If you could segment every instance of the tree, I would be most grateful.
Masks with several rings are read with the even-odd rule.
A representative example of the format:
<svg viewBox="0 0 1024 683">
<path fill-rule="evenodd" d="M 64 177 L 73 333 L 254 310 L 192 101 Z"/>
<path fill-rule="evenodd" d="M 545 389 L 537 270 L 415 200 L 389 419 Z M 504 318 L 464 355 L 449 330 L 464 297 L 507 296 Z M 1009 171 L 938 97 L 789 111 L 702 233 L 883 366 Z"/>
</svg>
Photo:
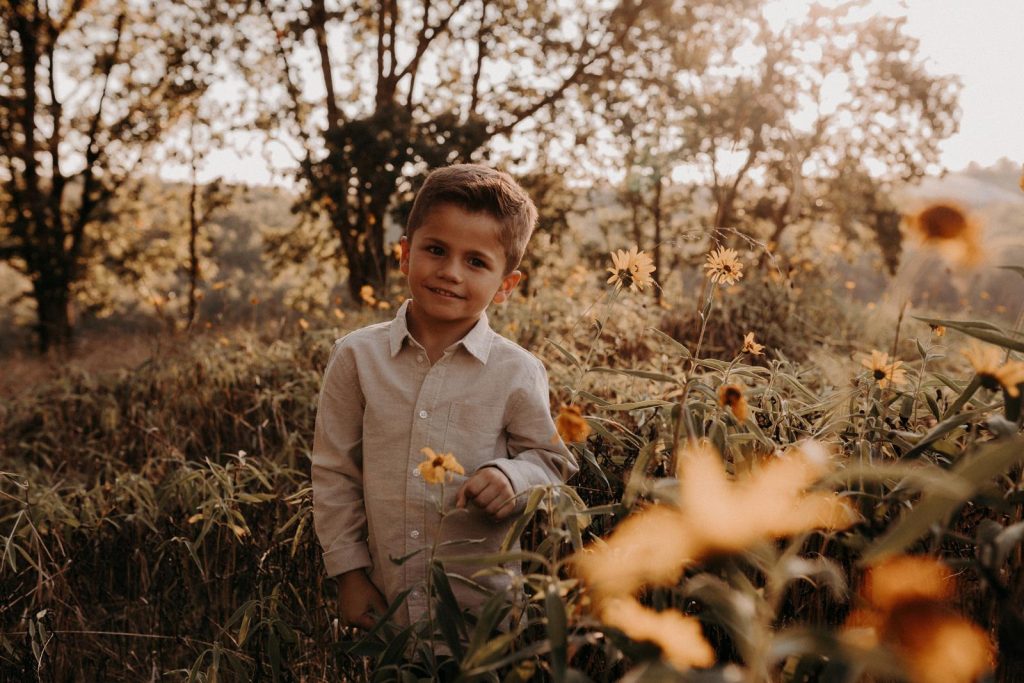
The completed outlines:
<svg viewBox="0 0 1024 683">
<path fill-rule="evenodd" d="M 348 288 L 355 301 L 365 283 L 382 289 L 387 281 L 385 230 L 390 218 L 401 214 L 426 168 L 478 158 L 485 145 L 501 137 L 519 146 L 539 115 L 565 100 L 571 92 L 604 77 L 645 14 L 668 4 L 651 0 L 621 0 L 591 3 L 564 15 L 558 5 L 540 0 L 395 0 L 379 3 L 329 3 L 324 0 L 293 0 L 285 3 L 264 1 L 258 4 L 270 30 L 271 53 L 257 54 L 251 47 L 243 61 L 245 70 L 262 95 L 262 126 L 285 131 L 299 142 L 297 173 L 305 189 L 305 200 L 296 208 L 311 217 L 326 216 L 348 267 Z M 301 258 L 308 243 L 291 250 L 276 245 L 279 260 Z M 304 78 L 315 70 L 316 85 Z M 315 66 L 303 70 L 303 58 Z"/>
<path fill-rule="evenodd" d="M 30 279 L 37 316 L 38 345 L 41 351 L 70 342 L 72 334 L 72 292 L 90 252 L 104 246 L 91 238 L 90 229 L 107 218 L 110 201 L 131 183 L 144 160 L 147 146 L 160 139 L 207 90 L 218 47 L 233 10 L 212 0 L 111 0 L 48 2 L 41 0 L 0 0 L 0 216 L 0 257 Z"/>
</svg>

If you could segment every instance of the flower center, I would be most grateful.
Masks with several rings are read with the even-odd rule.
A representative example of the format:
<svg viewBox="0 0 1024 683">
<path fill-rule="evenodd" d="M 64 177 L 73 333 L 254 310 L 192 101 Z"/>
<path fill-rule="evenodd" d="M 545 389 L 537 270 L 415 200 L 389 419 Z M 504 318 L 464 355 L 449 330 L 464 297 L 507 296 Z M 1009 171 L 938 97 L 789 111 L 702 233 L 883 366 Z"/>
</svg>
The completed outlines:
<svg viewBox="0 0 1024 683">
<path fill-rule="evenodd" d="M 887 375 L 886 370 L 878 368 L 873 371 L 873 376 L 875 380 L 880 380 L 884 379 Z"/>
</svg>

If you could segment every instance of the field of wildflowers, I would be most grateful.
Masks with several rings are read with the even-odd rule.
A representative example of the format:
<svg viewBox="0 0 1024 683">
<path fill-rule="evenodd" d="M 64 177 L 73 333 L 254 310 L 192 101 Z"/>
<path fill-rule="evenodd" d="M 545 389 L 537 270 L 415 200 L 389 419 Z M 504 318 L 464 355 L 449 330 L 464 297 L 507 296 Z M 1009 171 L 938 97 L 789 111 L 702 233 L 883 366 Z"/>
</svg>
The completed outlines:
<svg viewBox="0 0 1024 683">
<path fill-rule="evenodd" d="M 557 427 L 581 463 L 580 475 L 567 486 L 532 492 L 504 547 L 522 537 L 522 551 L 458 558 L 492 572 L 511 562 L 522 563 L 521 591 L 492 597 L 477 614 L 459 610 L 442 561 L 433 561 L 426 587 L 434 608 L 426 621 L 401 629 L 385 619 L 367 633 L 342 627 L 312 529 L 308 455 L 320 377 L 332 340 L 345 330 L 303 320 L 282 330 L 201 336 L 133 370 L 99 376 L 77 373 L 0 403 L 0 680 L 750 681 L 910 681 L 917 683 L 1024 680 L 1024 478 L 1022 321 L 967 320 L 898 303 L 885 332 L 871 339 L 862 314 L 824 294 L 824 272 L 784 275 L 778 263 L 740 245 L 715 244 L 690 276 L 691 289 L 660 283 L 651 257 L 636 247 L 614 251 L 603 266 L 543 261 L 531 274 L 532 293 L 492 313 L 492 326 L 542 356 L 549 369 Z M 908 221 L 924 242 L 959 264 L 980 259 L 977 230 L 959 207 L 935 204 Z M 420 472 L 441 493 L 460 457 L 424 448 Z M 390 314 L 395 296 L 365 291 L 370 313 L 345 319 L 346 330 Z M 827 372 L 812 358 L 836 360 Z"/>
</svg>

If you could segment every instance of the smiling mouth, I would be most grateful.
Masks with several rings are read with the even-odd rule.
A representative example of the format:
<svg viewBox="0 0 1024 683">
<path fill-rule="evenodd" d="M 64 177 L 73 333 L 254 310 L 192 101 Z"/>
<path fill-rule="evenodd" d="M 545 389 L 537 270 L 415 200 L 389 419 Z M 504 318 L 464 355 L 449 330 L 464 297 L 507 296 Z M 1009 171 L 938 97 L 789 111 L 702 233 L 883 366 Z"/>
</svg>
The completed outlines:
<svg viewBox="0 0 1024 683">
<path fill-rule="evenodd" d="M 459 299 L 464 298 L 456 294 L 447 290 L 432 287 L 428 287 L 429 291 L 444 297 L 448 298 Z"/>
</svg>

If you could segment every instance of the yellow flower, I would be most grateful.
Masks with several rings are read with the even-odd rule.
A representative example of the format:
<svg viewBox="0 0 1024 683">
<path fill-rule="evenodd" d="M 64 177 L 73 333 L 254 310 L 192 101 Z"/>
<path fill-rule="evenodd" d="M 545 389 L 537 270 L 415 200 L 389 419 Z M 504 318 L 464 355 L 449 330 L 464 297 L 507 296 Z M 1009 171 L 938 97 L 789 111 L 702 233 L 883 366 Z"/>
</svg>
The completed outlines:
<svg viewBox="0 0 1024 683">
<path fill-rule="evenodd" d="M 993 668 L 994 649 L 985 631 L 952 611 L 945 604 L 956 594 L 951 570 L 938 559 L 920 556 L 898 556 L 889 559 L 869 570 L 861 587 L 862 606 L 852 611 L 843 628 L 843 639 L 855 646 L 869 650 L 883 644 L 899 655 L 911 683 L 972 683 Z"/>
<path fill-rule="evenodd" d="M 742 386 L 735 384 L 727 384 L 721 386 L 718 391 L 718 397 L 719 405 L 724 408 L 729 408 L 738 421 L 745 421 L 748 416 L 748 406 L 744 394 Z"/>
<path fill-rule="evenodd" d="M 592 544 L 573 557 L 573 564 L 580 577 L 584 579 L 596 604 L 600 605 L 607 599 L 619 596 L 631 596 L 645 586 L 670 586 L 678 581 L 686 565 L 696 559 L 694 546 L 690 541 L 691 534 L 684 518 L 677 509 L 664 505 L 655 505 L 632 514 L 616 526 L 612 534 L 602 541 Z"/>
<path fill-rule="evenodd" d="M 906 383 L 906 372 L 902 367 L 903 361 L 896 360 L 890 361 L 887 353 L 871 350 L 871 358 L 863 358 L 860 363 L 872 372 L 873 379 L 878 383 L 879 387 L 884 389 L 891 385 L 898 386 Z"/>
<path fill-rule="evenodd" d="M 743 277 L 742 271 L 743 267 L 737 251 L 727 248 L 719 248 L 708 255 L 704 268 L 708 271 L 707 275 L 714 283 L 729 285 L 734 284 Z"/>
<path fill-rule="evenodd" d="M 942 325 L 932 324 L 928 324 L 933 334 L 937 337 L 943 337 L 946 332 L 946 327 Z"/>
<path fill-rule="evenodd" d="M 360 299 L 366 304 L 370 306 L 374 306 L 377 304 L 377 300 L 374 295 L 374 289 L 372 285 L 367 284 L 360 287 Z"/>
<path fill-rule="evenodd" d="M 843 499 L 830 492 L 805 490 L 824 474 L 828 458 L 816 452 L 823 449 L 808 446 L 771 459 L 757 471 L 734 481 L 727 476 L 719 455 L 710 447 L 691 448 L 684 452 L 680 462 L 680 507 L 690 529 L 691 540 L 698 554 L 705 555 L 738 552 L 762 540 L 778 538 L 814 529 L 843 529 L 856 522 L 856 514 Z"/>
<path fill-rule="evenodd" d="M 970 265 L 980 260 L 981 253 L 980 240 L 980 224 L 955 202 L 941 201 L 930 205 L 913 215 L 906 217 L 907 223 L 912 231 L 926 244 L 940 248 L 949 259 L 964 265 Z"/>
<path fill-rule="evenodd" d="M 1009 361 L 1002 363 L 1004 353 L 1000 348 L 989 346 L 982 346 L 977 341 L 972 341 L 971 347 L 962 353 L 971 364 L 982 385 L 987 389 L 995 390 L 1001 387 L 1005 390 L 1008 396 L 1015 398 L 1020 395 L 1019 385 L 1024 383 L 1024 363 L 1016 361 Z"/>
<path fill-rule="evenodd" d="M 425 460 L 418 465 L 418 470 L 426 482 L 432 484 L 439 484 L 444 482 L 447 477 L 450 482 L 454 474 L 464 475 L 465 471 L 463 467 L 451 453 L 439 454 L 429 447 L 423 447 L 420 452 L 425 456 Z"/>
<path fill-rule="evenodd" d="M 686 670 L 694 666 L 704 668 L 712 666 L 715 661 L 714 651 L 705 639 L 699 621 L 672 610 L 658 612 L 645 607 L 633 599 L 614 599 L 605 604 L 600 613 L 603 622 L 620 630 L 633 640 L 652 642 L 660 648 L 663 659 L 677 669 Z"/>
<path fill-rule="evenodd" d="M 643 290 L 647 285 L 654 283 L 651 275 L 655 270 L 651 257 L 643 251 L 639 251 L 637 246 L 633 246 L 628 250 L 617 250 L 611 254 L 614 267 L 608 268 L 612 276 L 606 281 L 610 284 L 614 282 L 616 290 L 625 287 L 635 291 Z"/>
<path fill-rule="evenodd" d="M 587 422 L 583 417 L 579 407 L 574 405 L 569 405 L 561 408 L 560 412 L 555 421 L 558 434 L 564 442 L 569 443 L 586 441 L 591 432 L 591 428 Z"/>
<path fill-rule="evenodd" d="M 743 352 L 751 353 L 753 355 L 763 355 L 764 346 L 755 342 L 754 333 L 749 331 L 744 337 Z"/>
</svg>

